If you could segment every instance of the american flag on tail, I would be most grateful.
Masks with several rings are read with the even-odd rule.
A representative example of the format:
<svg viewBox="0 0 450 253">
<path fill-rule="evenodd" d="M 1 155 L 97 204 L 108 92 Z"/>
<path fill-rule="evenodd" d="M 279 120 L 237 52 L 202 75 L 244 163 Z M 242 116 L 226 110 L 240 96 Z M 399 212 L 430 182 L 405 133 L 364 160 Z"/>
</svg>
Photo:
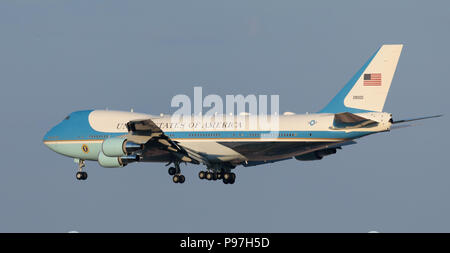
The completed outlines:
<svg viewBox="0 0 450 253">
<path fill-rule="evenodd" d="M 381 86 L 382 82 L 382 77 L 381 73 L 367 73 L 369 74 L 364 74 L 363 86 Z"/>
</svg>

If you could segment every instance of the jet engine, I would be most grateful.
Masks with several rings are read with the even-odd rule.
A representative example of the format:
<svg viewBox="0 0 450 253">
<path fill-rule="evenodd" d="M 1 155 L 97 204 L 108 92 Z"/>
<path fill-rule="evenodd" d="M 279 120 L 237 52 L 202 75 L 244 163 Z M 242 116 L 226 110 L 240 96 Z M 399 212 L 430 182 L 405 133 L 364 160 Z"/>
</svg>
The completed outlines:
<svg viewBox="0 0 450 253">
<path fill-rule="evenodd" d="M 298 160 L 305 161 L 320 160 L 325 156 L 329 155 L 334 154 L 337 152 L 336 148 L 331 148 L 327 149 L 319 150 L 313 152 L 302 155 L 301 155 L 294 157 Z"/>
<path fill-rule="evenodd" d="M 140 157 L 136 155 L 131 155 L 119 157 L 111 157 L 107 156 L 101 151 L 99 154 L 98 158 L 98 162 L 102 167 L 109 168 L 114 168 L 123 167 L 132 162 L 136 162 L 140 160 Z"/>
<path fill-rule="evenodd" d="M 142 149 L 144 147 L 140 144 L 138 144 L 127 140 L 127 139 L 123 138 L 113 137 L 114 138 L 109 138 L 104 140 L 102 144 L 102 150 L 103 154 L 109 157 L 117 157 L 126 156 L 134 152 Z"/>
</svg>

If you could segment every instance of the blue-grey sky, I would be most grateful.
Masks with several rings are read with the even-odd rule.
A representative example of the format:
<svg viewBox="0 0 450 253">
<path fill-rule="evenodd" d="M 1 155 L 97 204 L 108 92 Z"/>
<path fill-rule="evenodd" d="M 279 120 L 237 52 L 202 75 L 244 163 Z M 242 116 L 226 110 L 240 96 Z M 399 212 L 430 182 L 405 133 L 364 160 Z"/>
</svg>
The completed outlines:
<svg viewBox="0 0 450 253">
<path fill-rule="evenodd" d="M 0 1 L 0 102 L 2 142 L 0 148 L 2 167 L 0 175 L 0 232 L 66 232 L 72 230 L 84 232 L 367 232 L 374 229 L 383 232 L 450 232 L 450 176 L 448 146 L 448 117 L 421 122 L 417 126 L 368 137 L 321 161 L 303 162 L 292 160 L 269 165 L 237 169 L 237 182 L 233 185 L 198 180 L 197 173 L 203 167 L 190 165 L 182 167 L 187 179 L 185 185 L 173 184 L 164 164 L 142 163 L 116 169 L 103 168 L 94 162 L 87 162 L 88 180 L 81 183 L 75 179 L 76 166 L 71 159 L 52 152 L 42 144 L 43 134 L 70 112 L 82 109 L 119 109 L 156 114 L 173 112 L 169 102 L 175 94 L 193 95 L 193 86 L 203 86 L 203 94 L 280 94 L 280 111 L 315 112 L 326 104 L 382 43 L 405 43 L 404 47 L 385 107 L 396 119 L 449 112 L 450 5 L 448 1 L 119 1 Z"/>
</svg>

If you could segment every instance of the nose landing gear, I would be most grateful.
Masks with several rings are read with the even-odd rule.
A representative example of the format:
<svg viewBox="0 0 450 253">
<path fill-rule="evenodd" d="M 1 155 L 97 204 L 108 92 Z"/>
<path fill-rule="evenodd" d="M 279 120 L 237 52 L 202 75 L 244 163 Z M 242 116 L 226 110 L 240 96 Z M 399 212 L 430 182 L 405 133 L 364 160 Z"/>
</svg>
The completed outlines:
<svg viewBox="0 0 450 253">
<path fill-rule="evenodd" d="M 85 168 L 85 164 L 84 160 L 80 159 L 76 159 L 74 160 L 77 164 L 78 162 L 78 172 L 76 174 L 76 179 L 79 180 L 85 180 L 89 177 L 88 176 L 87 172 L 83 171 L 84 166 Z"/>
<path fill-rule="evenodd" d="M 86 180 L 88 176 L 89 175 L 85 172 L 77 172 L 76 175 L 77 180 Z"/>
</svg>

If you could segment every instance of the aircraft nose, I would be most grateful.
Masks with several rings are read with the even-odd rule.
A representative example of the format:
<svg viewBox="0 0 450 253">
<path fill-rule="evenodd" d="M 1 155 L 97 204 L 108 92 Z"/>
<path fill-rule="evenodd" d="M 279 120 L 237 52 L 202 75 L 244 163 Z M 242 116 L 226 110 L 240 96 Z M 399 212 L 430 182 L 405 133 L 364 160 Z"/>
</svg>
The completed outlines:
<svg viewBox="0 0 450 253">
<path fill-rule="evenodd" d="M 43 138 L 43 142 L 47 147 L 51 147 L 50 146 L 51 141 L 55 141 L 59 139 L 58 138 L 57 134 L 55 130 L 58 126 L 59 125 L 56 125 L 48 131 L 46 133 Z"/>
<path fill-rule="evenodd" d="M 51 139 L 49 138 L 52 134 L 51 133 L 52 130 L 48 130 L 50 131 L 47 131 L 43 138 L 43 140 L 42 140 L 44 144 L 48 147 L 49 147 L 48 141 Z"/>
<path fill-rule="evenodd" d="M 48 144 L 46 142 L 48 141 L 49 133 L 51 131 L 47 131 L 43 138 L 43 140 L 42 140 L 45 145 L 48 146 Z"/>
<path fill-rule="evenodd" d="M 43 140 L 44 145 L 48 147 L 51 150 L 57 153 L 61 153 L 61 149 L 59 145 L 58 146 L 59 134 L 58 127 L 59 129 L 59 124 L 52 128 L 44 135 Z"/>
</svg>

